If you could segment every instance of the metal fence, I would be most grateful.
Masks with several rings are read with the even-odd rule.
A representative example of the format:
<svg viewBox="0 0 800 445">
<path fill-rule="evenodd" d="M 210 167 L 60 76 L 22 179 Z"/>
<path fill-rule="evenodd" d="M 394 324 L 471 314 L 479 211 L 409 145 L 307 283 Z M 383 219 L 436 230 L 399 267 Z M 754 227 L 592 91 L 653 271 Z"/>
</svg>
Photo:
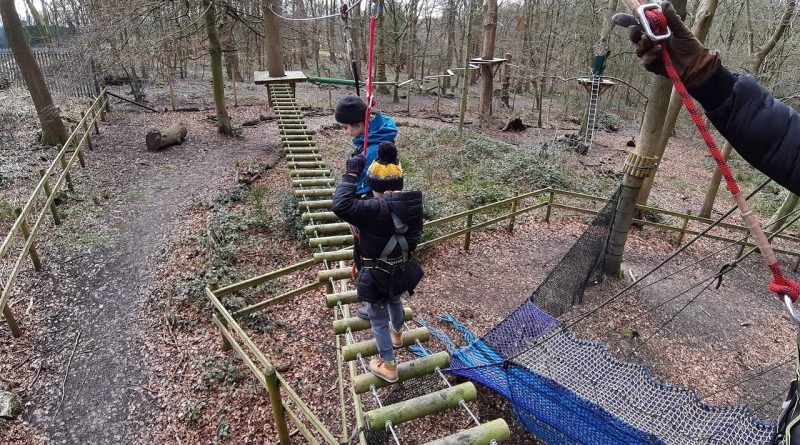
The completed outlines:
<svg viewBox="0 0 800 445">
<path fill-rule="evenodd" d="M 40 68 L 51 93 L 76 97 L 89 97 L 97 94 L 96 81 L 92 60 L 78 53 L 67 50 L 55 49 L 33 49 L 34 56 Z M 6 49 L 0 49 L 0 89 L 12 87 L 19 87 L 23 88 L 26 86 L 20 70 L 10 50 Z"/>
</svg>

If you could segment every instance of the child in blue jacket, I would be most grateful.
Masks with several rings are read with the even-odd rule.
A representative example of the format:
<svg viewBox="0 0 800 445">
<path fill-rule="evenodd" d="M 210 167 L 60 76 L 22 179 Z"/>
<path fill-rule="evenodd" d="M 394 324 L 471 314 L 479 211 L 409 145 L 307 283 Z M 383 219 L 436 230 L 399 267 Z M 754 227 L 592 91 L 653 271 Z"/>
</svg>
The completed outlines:
<svg viewBox="0 0 800 445">
<path fill-rule="evenodd" d="M 372 190 L 366 182 L 367 170 L 377 157 L 378 147 L 380 143 L 385 141 L 394 143 L 398 130 L 395 121 L 379 112 L 370 119 L 368 134 L 368 146 L 366 156 L 366 162 L 364 168 L 357 178 L 356 189 L 356 196 L 362 198 L 371 196 Z M 350 94 L 339 99 L 335 111 L 335 118 L 342 126 L 345 132 L 350 136 L 355 147 L 354 154 L 363 153 L 365 123 L 366 103 L 361 97 Z"/>
</svg>

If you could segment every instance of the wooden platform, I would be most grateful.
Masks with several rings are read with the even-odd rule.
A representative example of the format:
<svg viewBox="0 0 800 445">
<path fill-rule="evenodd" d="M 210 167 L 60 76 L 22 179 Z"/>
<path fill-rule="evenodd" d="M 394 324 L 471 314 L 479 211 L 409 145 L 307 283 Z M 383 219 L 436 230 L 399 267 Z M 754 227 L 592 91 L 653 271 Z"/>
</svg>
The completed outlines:
<svg viewBox="0 0 800 445">
<path fill-rule="evenodd" d="M 601 95 L 607 90 L 615 86 L 616 83 L 606 78 L 602 78 L 600 84 L 600 93 Z M 591 93 L 592 79 L 589 77 L 582 77 L 577 79 L 578 83 L 584 87 L 587 91 Z"/>
<path fill-rule="evenodd" d="M 269 76 L 268 71 L 255 71 L 253 78 L 255 84 L 269 86 L 270 84 L 281 83 L 285 83 L 291 85 L 292 95 L 295 96 L 296 88 L 296 84 L 299 82 L 303 82 L 307 81 L 307 76 L 301 71 L 286 71 L 284 76 L 278 77 Z M 267 103 L 270 108 L 272 103 L 271 97 L 271 93 L 268 87 L 268 99 Z"/>
</svg>

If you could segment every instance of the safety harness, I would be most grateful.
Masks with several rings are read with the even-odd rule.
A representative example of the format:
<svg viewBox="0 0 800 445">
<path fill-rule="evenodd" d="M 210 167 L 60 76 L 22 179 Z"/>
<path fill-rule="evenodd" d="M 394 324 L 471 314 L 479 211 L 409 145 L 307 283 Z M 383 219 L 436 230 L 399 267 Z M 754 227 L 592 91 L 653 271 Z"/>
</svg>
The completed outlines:
<svg viewBox="0 0 800 445">
<path fill-rule="evenodd" d="M 389 239 L 382 252 L 378 258 L 369 258 L 361 257 L 362 268 L 367 269 L 377 269 L 389 274 L 393 273 L 395 266 L 408 262 L 409 258 L 409 246 L 405 234 L 409 227 L 393 212 L 390 211 L 394 227 L 394 233 Z M 402 254 L 398 257 L 388 257 L 399 244 Z"/>
</svg>

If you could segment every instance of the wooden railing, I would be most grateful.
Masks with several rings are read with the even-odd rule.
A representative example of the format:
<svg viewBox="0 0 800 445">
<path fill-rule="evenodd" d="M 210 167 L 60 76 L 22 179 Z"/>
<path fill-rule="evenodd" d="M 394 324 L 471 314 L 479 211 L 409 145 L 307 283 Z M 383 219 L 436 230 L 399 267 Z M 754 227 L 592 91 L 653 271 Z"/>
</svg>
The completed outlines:
<svg viewBox="0 0 800 445">
<path fill-rule="evenodd" d="M 336 438 L 309 409 L 269 362 L 265 355 L 236 322 L 237 318 L 269 307 L 325 285 L 319 280 L 272 297 L 232 313 L 223 306 L 218 298 L 294 273 L 316 267 L 325 261 L 340 261 L 352 258 L 352 247 L 335 251 L 314 254 L 313 258 L 252 278 L 220 288 L 208 287 L 206 293 L 214 308 L 213 322 L 219 327 L 224 349 L 234 349 L 268 391 L 278 432 L 283 444 L 288 436 L 287 416 L 309 443 L 319 443 L 316 437 L 321 437 L 324 443 L 336 444 Z M 607 198 L 550 188 L 545 188 L 524 193 L 499 201 L 427 222 L 423 225 L 426 231 L 434 228 L 445 232 L 419 244 L 417 250 L 422 250 L 464 235 L 464 250 L 470 249 L 472 232 L 507 221 L 506 230 L 513 232 L 517 216 L 544 208 L 543 220 L 548 222 L 554 209 L 594 215 L 608 202 Z M 668 217 L 678 218 L 682 223 L 678 226 L 639 219 L 633 221 L 638 224 L 678 232 L 678 245 L 686 234 L 696 235 L 702 232 L 687 227 L 691 221 L 709 226 L 713 220 L 647 206 L 638 206 L 639 210 Z M 704 234 L 706 238 L 738 244 L 743 248 L 756 246 L 741 239 L 735 239 L 720 235 Z M 746 227 L 728 223 L 720 223 L 722 228 L 748 233 Z M 800 241 L 797 237 L 780 234 L 772 234 L 775 238 L 795 243 Z M 800 257 L 800 251 L 775 248 L 776 252 Z M 579 206 L 574 201 L 591 201 L 594 206 Z M 451 224 L 464 220 L 464 227 L 451 228 Z M 477 215 L 483 215 L 489 219 L 475 223 Z M 294 408 L 300 412 L 306 421 L 293 412 Z M 286 392 L 286 400 L 281 395 L 281 388 Z M 357 416 L 361 405 L 356 403 Z"/>
<path fill-rule="evenodd" d="M 99 135 L 98 119 L 104 122 L 108 101 L 104 88 L 77 124 L 48 168 L 40 171 L 40 179 L 24 206 L 15 210 L 17 217 L 0 246 L 0 264 L 10 259 L 15 238 L 21 237 L 24 242 L 8 275 L 0 276 L 0 307 L 13 336 L 18 337 L 22 334 L 21 330 L 8 303 L 9 298 L 26 257 L 30 257 L 36 271 L 41 269 L 41 262 L 35 247 L 35 239 L 46 217 L 47 212 L 51 213 L 55 226 L 61 223 L 55 200 L 64 185 L 71 191 L 73 187 L 70 171 L 76 161 L 84 168 L 85 164 L 83 151 L 85 146 L 92 150 L 91 131 Z M 50 177 L 54 174 L 58 174 L 54 184 L 50 185 Z M 33 218 L 33 225 L 29 224 L 29 218 Z"/>
</svg>

